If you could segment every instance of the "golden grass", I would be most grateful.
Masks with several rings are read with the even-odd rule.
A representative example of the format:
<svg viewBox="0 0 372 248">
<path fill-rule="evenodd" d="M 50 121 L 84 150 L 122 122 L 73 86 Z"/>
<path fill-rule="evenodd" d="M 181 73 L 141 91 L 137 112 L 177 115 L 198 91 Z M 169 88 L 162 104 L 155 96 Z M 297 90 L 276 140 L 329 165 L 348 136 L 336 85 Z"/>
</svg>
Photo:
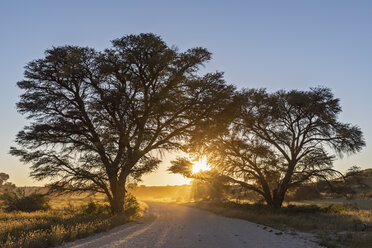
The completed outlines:
<svg viewBox="0 0 372 248">
<path fill-rule="evenodd" d="M 106 212 L 90 214 L 85 214 L 82 207 L 90 201 L 101 202 L 105 201 L 103 196 L 93 196 L 72 195 L 66 196 L 53 197 L 50 202 L 53 210 L 42 212 L 24 213 L 26 212 L 14 212 L 10 213 L 0 212 L 0 248 L 44 248 L 58 245 L 81 238 L 86 237 L 95 233 L 106 231 L 114 227 L 125 223 L 132 220 L 140 215 L 146 208 L 146 204 L 140 203 L 140 211 L 133 216 L 129 216 L 125 214 L 113 216 Z"/>
<path fill-rule="evenodd" d="M 75 207 L 77 208 L 91 201 L 97 202 L 102 204 L 106 202 L 106 196 L 103 194 L 90 194 L 84 193 L 86 194 L 70 194 L 58 195 L 50 196 L 49 199 L 49 203 L 52 208 L 52 209 L 59 210 L 63 210 L 64 208 Z"/>
<path fill-rule="evenodd" d="M 128 217 L 124 215 L 118 216 L 111 216 L 103 214 L 97 215 L 68 214 L 58 211 L 50 211 L 46 212 L 24 213 L 0 213 L 0 239 L 1 243 L 0 247 L 17 248 L 21 247 L 30 248 L 36 247 L 38 248 L 49 247 L 60 244 L 90 235 L 94 233 L 105 231 L 113 227 L 124 223 L 128 221 Z"/>
</svg>

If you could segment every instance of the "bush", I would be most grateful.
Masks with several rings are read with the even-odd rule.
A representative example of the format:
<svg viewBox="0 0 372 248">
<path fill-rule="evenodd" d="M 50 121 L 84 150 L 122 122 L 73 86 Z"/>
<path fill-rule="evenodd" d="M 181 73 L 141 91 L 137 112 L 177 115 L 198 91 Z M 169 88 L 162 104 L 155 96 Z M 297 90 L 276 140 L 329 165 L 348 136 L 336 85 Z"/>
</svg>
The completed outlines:
<svg viewBox="0 0 372 248">
<path fill-rule="evenodd" d="M 292 214 L 309 213 L 318 213 L 327 212 L 327 210 L 320 206 L 312 204 L 308 205 L 289 205 L 286 207 L 281 208 L 280 211 L 287 214 Z"/>
<path fill-rule="evenodd" d="M 1 199 L 4 207 L 4 210 L 9 212 L 12 211 L 21 211 L 28 212 L 41 211 L 45 211 L 50 209 L 50 205 L 48 203 L 49 201 L 45 195 L 41 194 L 34 193 L 30 195 L 26 196 L 23 191 L 18 191 L 14 192 L 6 192 L 1 195 L 0 196 L 0 201 Z"/>
<path fill-rule="evenodd" d="M 313 204 L 305 205 L 290 205 L 283 207 L 279 209 L 275 209 L 267 205 L 261 204 L 240 204 L 233 202 L 227 202 L 218 204 L 214 203 L 215 206 L 231 209 L 245 210 L 246 211 L 253 212 L 256 214 L 262 214 L 264 215 L 268 213 L 273 214 L 295 214 L 293 215 L 300 214 L 304 214 L 327 213 L 341 213 L 345 211 L 352 210 L 359 210 L 354 206 L 349 204 L 337 205 L 333 204 L 327 205 L 323 205 L 321 206 Z M 202 205 L 201 203 L 198 205 Z"/>
<path fill-rule="evenodd" d="M 287 214 L 308 213 L 341 213 L 350 210 L 359 210 L 354 206 L 349 204 L 339 205 L 335 205 L 333 204 L 320 206 L 312 204 L 308 205 L 289 205 L 286 207 L 279 210 Z"/>
<path fill-rule="evenodd" d="M 307 185 L 301 187 L 296 190 L 292 197 L 292 200 L 299 200 L 297 201 L 306 200 L 310 200 L 322 198 L 320 193 L 316 188 L 312 186 Z"/>
<path fill-rule="evenodd" d="M 108 214 L 110 211 L 110 209 L 108 205 L 104 204 L 100 204 L 95 202 L 91 200 L 88 204 L 84 205 L 83 205 L 81 209 L 83 214 L 89 214 L 87 215 L 98 214 Z"/>
<path fill-rule="evenodd" d="M 128 193 L 127 193 L 125 198 L 124 207 L 124 211 L 126 215 L 126 216 L 135 218 L 138 217 L 140 210 L 140 205 L 137 200 L 132 194 Z"/>
</svg>

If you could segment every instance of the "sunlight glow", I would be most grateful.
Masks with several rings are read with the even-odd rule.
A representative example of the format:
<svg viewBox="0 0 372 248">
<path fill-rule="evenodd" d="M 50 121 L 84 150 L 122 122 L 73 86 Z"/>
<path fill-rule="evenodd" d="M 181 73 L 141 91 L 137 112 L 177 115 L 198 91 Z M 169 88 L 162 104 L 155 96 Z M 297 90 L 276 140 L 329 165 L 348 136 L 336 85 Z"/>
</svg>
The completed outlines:
<svg viewBox="0 0 372 248">
<path fill-rule="evenodd" d="M 199 159 L 200 160 L 194 162 L 192 170 L 193 173 L 197 173 L 203 171 L 209 170 L 210 169 L 206 161 L 206 158 L 203 158 Z"/>
</svg>

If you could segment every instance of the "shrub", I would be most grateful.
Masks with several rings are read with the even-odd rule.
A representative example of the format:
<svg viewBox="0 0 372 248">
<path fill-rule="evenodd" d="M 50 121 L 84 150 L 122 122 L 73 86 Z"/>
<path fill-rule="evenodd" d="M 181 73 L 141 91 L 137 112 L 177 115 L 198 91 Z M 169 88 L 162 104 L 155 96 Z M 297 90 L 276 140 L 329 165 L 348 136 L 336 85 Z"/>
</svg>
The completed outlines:
<svg viewBox="0 0 372 248">
<path fill-rule="evenodd" d="M 80 212 L 81 214 L 90 215 L 104 214 L 107 215 L 111 214 L 110 206 L 106 203 L 102 204 L 91 200 L 86 204 L 81 206 L 78 212 L 72 210 L 75 208 L 71 207 L 71 212 L 74 213 Z M 124 213 L 127 218 L 132 219 L 139 217 L 140 210 L 140 205 L 136 198 L 131 194 L 127 193 L 125 197 L 124 208 Z"/>
<path fill-rule="evenodd" d="M 308 205 L 288 205 L 288 206 L 281 209 L 279 210 L 282 212 L 288 214 L 308 213 L 316 213 L 327 212 L 327 209 L 317 205 L 312 204 Z"/>
<path fill-rule="evenodd" d="M 40 211 L 45 211 L 50 209 L 50 207 L 48 203 L 49 201 L 45 195 L 41 194 L 34 193 L 30 195 L 26 196 L 23 191 L 18 191 L 14 192 L 6 192 L 1 195 L 0 196 L 0 200 L 2 200 L 4 208 L 4 210 L 9 212 L 12 211 L 20 211 L 29 212 Z"/>
<path fill-rule="evenodd" d="M 110 209 L 108 205 L 104 204 L 100 204 L 91 200 L 88 204 L 84 205 L 83 205 L 81 209 L 83 214 L 89 214 L 87 215 L 98 214 L 108 214 L 110 211 Z"/>
<path fill-rule="evenodd" d="M 341 213 L 350 210 L 358 210 L 358 208 L 354 206 L 349 204 L 337 205 L 333 204 L 320 206 L 312 204 L 308 205 L 289 205 L 286 207 L 279 210 L 287 214 L 294 213 Z"/>
<path fill-rule="evenodd" d="M 125 198 L 124 209 L 125 213 L 128 217 L 132 217 L 134 218 L 138 217 L 140 210 L 140 205 L 137 200 L 132 194 L 128 193 L 127 193 Z"/>
<path fill-rule="evenodd" d="M 320 193 L 315 187 L 308 185 L 300 187 L 296 190 L 292 197 L 292 200 L 299 200 L 297 201 L 306 200 L 310 200 L 322 198 Z"/>
</svg>

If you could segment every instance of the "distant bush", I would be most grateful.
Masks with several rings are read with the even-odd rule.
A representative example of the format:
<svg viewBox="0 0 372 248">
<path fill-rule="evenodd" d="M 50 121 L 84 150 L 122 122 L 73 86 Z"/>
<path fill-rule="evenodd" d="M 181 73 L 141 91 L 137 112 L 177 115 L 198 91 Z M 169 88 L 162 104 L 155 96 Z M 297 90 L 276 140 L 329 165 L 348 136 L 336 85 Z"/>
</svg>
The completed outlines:
<svg viewBox="0 0 372 248">
<path fill-rule="evenodd" d="M 310 205 L 289 205 L 286 207 L 281 209 L 282 212 L 289 213 L 316 213 L 340 213 L 345 211 L 351 209 L 351 207 L 346 205 L 335 205 L 333 204 L 321 206 L 320 206 L 312 204 Z"/>
<path fill-rule="evenodd" d="M 321 196 L 320 192 L 314 187 L 309 185 L 307 185 L 299 188 L 295 191 L 291 198 L 291 200 L 295 200 L 299 201 L 304 200 L 308 200 L 319 199 Z"/>
<path fill-rule="evenodd" d="M 27 196 L 21 191 L 16 191 L 14 192 L 6 192 L 1 195 L 0 194 L 0 199 L 2 202 L 5 211 L 21 211 L 28 212 L 41 211 L 45 211 L 50 209 L 50 205 L 48 203 L 49 200 L 44 196 L 46 195 L 34 193 Z"/>
<path fill-rule="evenodd" d="M 321 206 L 313 204 L 309 204 L 311 205 L 288 205 L 288 206 L 281 209 L 279 210 L 287 214 L 295 213 L 341 213 L 352 210 L 359 210 L 355 205 L 349 204 L 341 204 L 343 205 L 335 204 L 323 205 Z"/>
<path fill-rule="evenodd" d="M 319 206 L 314 204 L 298 205 L 293 205 L 291 204 L 287 206 L 283 207 L 279 209 L 274 209 L 267 205 L 263 204 L 241 204 L 233 202 L 226 202 L 224 203 L 214 203 L 215 206 L 231 209 L 235 209 L 247 211 L 257 214 L 262 214 L 264 215 L 268 213 L 275 214 L 286 214 L 284 215 L 293 214 L 304 214 L 327 213 L 340 213 L 351 210 L 359 210 L 355 205 L 347 204 L 340 205 L 332 204 Z M 207 201 L 203 203 L 208 204 Z"/>
</svg>

